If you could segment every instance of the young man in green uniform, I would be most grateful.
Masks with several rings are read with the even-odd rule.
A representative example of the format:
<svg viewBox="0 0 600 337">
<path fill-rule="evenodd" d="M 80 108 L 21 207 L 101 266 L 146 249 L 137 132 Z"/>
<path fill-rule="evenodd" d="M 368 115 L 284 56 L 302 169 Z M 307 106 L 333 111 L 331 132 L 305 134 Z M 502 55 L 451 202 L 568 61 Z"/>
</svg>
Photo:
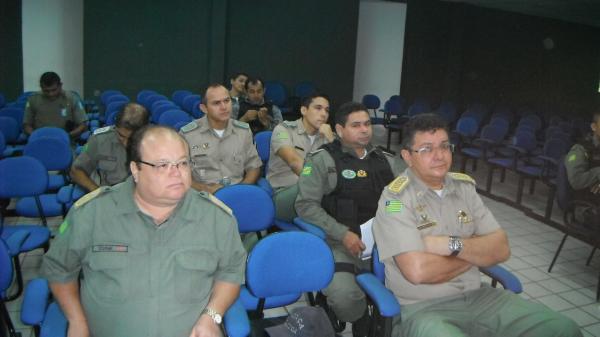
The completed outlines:
<svg viewBox="0 0 600 337">
<path fill-rule="evenodd" d="M 30 134 L 36 129 L 49 126 L 65 129 L 70 135 L 71 139 L 75 139 L 87 129 L 87 117 L 84 110 L 82 102 L 73 94 L 62 89 L 62 85 L 60 77 L 55 72 L 46 72 L 41 76 L 40 81 L 41 92 L 32 95 L 27 100 L 23 122 L 23 129 L 26 134 Z"/>
<path fill-rule="evenodd" d="M 194 163 L 192 188 L 213 193 L 225 185 L 242 183 L 249 184 L 255 184 L 260 176 L 260 169 L 262 163 L 255 147 L 250 129 L 248 124 L 230 118 L 232 105 L 228 90 L 220 84 L 213 84 L 206 89 L 204 97 L 200 107 L 205 114 L 202 118 L 193 121 L 181 128 L 181 133 L 191 147 L 191 156 Z"/>
<path fill-rule="evenodd" d="M 574 190 L 580 192 L 579 195 L 585 199 L 590 199 L 598 204 L 600 197 L 596 194 L 600 193 L 600 109 L 593 114 L 590 126 L 592 132 L 572 147 L 565 158 L 565 165 L 569 183 Z"/>
<path fill-rule="evenodd" d="M 101 186 L 108 186 L 121 182 L 130 175 L 127 160 L 126 148 L 129 137 L 138 129 L 149 123 L 149 115 L 144 107 L 136 103 L 127 103 L 117 115 L 115 125 L 102 128 L 96 130 L 75 160 L 71 168 L 70 175 L 73 181 L 87 191 L 90 192 Z"/>
<path fill-rule="evenodd" d="M 315 93 L 303 99 L 301 110 L 302 117 L 295 121 L 285 121 L 275 127 L 271 139 L 270 154 L 267 174 L 266 178 L 275 191 L 274 200 L 278 219 L 290 221 L 296 216 L 294 205 L 298 190 L 297 185 L 298 177 L 301 173 L 305 158 L 307 154 L 319 148 L 324 144 L 333 142 L 334 136 L 331 126 L 327 123 L 329 116 L 329 99 L 323 94 Z"/>
<path fill-rule="evenodd" d="M 332 282 L 323 292 L 327 297 L 327 302 L 339 320 L 353 323 L 353 336 L 366 336 L 368 331 L 368 315 L 365 296 L 355 281 L 355 273 L 362 269 L 368 269 L 370 263 L 360 258 L 360 254 L 366 247 L 361 239 L 360 225 L 374 217 L 377 206 L 377 199 L 383 189 L 404 167 L 403 163 L 398 162 L 391 154 L 385 153 L 371 144 L 372 130 L 370 118 L 365 106 L 360 103 L 349 102 L 342 105 L 336 113 L 336 131 L 339 138 L 309 154 L 298 181 L 298 194 L 295 205 L 298 215 L 307 221 L 320 227 L 325 231 L 327 241 L 333 252 L 336 263 L 336 270 Z"/>
<path fill-rule="evenodd" d="M 245 252 L 240 241 L 236 222 L 229 209 L 209 194 L 191 189 L 191 165 L 188 146 L 184 139 L 172 129 L 160 126 L 146 126 L 134 134 L 129 142 L 128 150 L 129 164 L 132 174 L 125 182 L 109 187 L 102 187 L 78 200 L 59 229 L 59 233 L 42 261 L 41 274 L 49 280 L 51 289 L 69 322 L 68 336 L 127 337 L 167 336 L 178 337 L 221 336 L 219 324 L 223 315 L 239 294 L 240 285 L 244 279 Z"/>
<path fill-rule="evenodd" d="M 448 172 L 452 161 L 453 145 L 449 142 L 448 131 L 445 121 L 435 114 L 422 114 L 412 119 L 405 125 L 402 156 L 409 167 L 385 188 L 381 196 L 373 226 L 374 237 L 386 269 L 386 285 L 394 294 L 402 306 L 402 316 L 394 319 L 393 336 L 446 336 L 450 337 L 479 336 L 583 336 L 574 322 L 538 303 L 530 302 L 506 290 L 482 286 L 478 267 L 491 266 L 507 260 L 510 254 L 507 236 L 476 192 L 474 179 L 464 174 Z"/>
</svg>

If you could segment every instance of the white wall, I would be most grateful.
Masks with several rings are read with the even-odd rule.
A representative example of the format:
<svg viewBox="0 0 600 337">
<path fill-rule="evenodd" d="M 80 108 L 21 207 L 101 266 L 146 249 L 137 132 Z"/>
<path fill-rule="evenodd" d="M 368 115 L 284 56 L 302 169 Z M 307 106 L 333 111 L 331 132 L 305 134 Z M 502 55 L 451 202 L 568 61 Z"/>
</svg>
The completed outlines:
<svg viewBox="0 0 600 337">
<path fill-rule="evenodd" d="M 22 31 L 23 53 L 23 82 L 25 91 L 39 91 L 39 79 L 42 73 L 49 71 L 55 71 L 61 77 L 64 89 L 78 91 L 83 97 L 83 0 L 22 0 Z"/>
<path fill-rule="evenodd" d="M 354 101 L 360 101 L 365 94 L 376 94 L 381 100 L 382 105 L 392 95 L 399 94 L 402 68 L 406 13 L 406 4 L 389 2 L 373 1 L 361 1 L 360 5 L 354 85 L 353 97 Z"/>
</svg>

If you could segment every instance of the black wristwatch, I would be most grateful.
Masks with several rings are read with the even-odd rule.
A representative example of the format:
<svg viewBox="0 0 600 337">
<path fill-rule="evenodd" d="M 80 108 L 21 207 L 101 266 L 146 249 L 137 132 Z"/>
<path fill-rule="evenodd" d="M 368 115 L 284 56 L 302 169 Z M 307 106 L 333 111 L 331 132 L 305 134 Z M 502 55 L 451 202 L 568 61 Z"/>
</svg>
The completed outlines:
<svg viewBox="0 0 600 337">
<path fill-rule="evenodd" d="M 450 256 L 456 256 L 459 254 L 463 247 L 463 243 L 461 238 L 457 236 L 449 236 L 449 238 L 448 247 L 451 253 Z"/>
</svg>

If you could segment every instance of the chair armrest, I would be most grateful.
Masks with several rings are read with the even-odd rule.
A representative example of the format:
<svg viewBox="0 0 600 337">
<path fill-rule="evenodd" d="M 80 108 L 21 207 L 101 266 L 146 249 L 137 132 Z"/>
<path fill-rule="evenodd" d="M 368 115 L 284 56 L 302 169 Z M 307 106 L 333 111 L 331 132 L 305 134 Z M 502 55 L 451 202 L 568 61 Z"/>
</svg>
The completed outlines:
<svg viewBox="0 0 600 337">
<path fill-rule="evenodd" d="M 388 289 L 378 280 L 376 276 L 370 273 L 365 273 L 357 276 L 356 280 L 361 288 L 375 304 L 383 317 L 392 317 L 400 314 L 401 309 L 399 304 L 392 292 Z"/>
<path fill-rule="evenodd" d="M 68 322 L 58 303 L 52 302 L 48 307 L 45 319 L 41 327 L 40 332 L 40 337 L 58 337 L 67 336 Z"/>
<path fill-rule="evenodd" d="M 274 193 L 273 189 L 267 179 L 261 177 L 256 183 L 256 185 L 260 187 L 268 193 L 270 197 L 273 197 Z"/>
<path fill-rule="evenodd" d="M 26 230 L 19 230 L 12 233 L 8 238 L 3 238 L 8 248 L 8 252 L 11 257 L 18 255 L 21 251 L 22 245 L 29 236 L 30 232 Z"/>
<path fill-rule="evenodd" d="M 499 282 L 504 288 L 518 294 L 522 292 L 522 285 L 518 278 L 513 274 L 504 268 L 498 265 L 490 267 L 483 267 L 479 270 L 484 274 Z"/>
<path fill-rule="evenodd" d="M 230 307 L 227 311 L 224 316 L 224 326 L 228 336 L 233 337 L 247 337 L 250 333 L 250 323 L 246 311 L 238 298 Z"/>
<path fill-rule="evenodd" d="M 299 227 L 302 230 L 308 232 L 317 236 L 323 239 L 327 238 L 326 237 L 326 233 L 319 227 L 315 225 L 305 221 L 301 218 L 300 217 L 296 217 L 293 221 L 295 225 Z"/>
<path fill-rule="evenodd" d="M 21 320 L 24 324 L 32 326 L 40 326 L 44 320 L 48 303 L 49 302 L 50 292 L 47 280 L 39 278 L 38 279 L 34 279 L 29 282 L 26 288 L 21 309 Z"/>
</svg>

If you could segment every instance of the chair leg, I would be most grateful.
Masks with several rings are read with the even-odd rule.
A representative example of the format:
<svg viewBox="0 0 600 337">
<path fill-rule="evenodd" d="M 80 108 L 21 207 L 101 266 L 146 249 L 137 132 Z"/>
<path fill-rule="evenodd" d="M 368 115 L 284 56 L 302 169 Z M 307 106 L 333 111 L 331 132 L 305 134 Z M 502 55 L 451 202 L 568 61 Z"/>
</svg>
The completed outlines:
<svg viewBox="0 0 600 337">
<path fill-rule="evenodd" d="M 486 192 L 491 193 L 491 189 L 493 176 L 493 172 L 494 168 L 492 165 L 488 165 L 488 171 L 486 183 Z"/>
<path fill-rule="evenodd" d="M 504 167 L 500 169 L 502 170 L 501 173 L 501 182 L 504 183 L 506 176 L 506 170 Z"/>
<path fill-rule="evenodd" d="M 17 288 L 16 292 L 12 295 L 5 294 L 6 296 L 5 301 L 12 301 L 18 298 L 22 293 L 24 288 L 22 272 L 18 254 L 17 255 L 13 257 L 13 264 L 15 273 L 16 283 Z"/>
<path fill-rule="evenodd" d="M 546 205 L 544 219 L 548 220 L 551 218 L 554 201 L 556 193 L 556 187 L 552 186 L 550 189 Z"/>
<path fill-rule="evenodd" d="M 4 321 L 6 328 L 8 331 L 8 337 L 21 337 L 21 333 L 16 332 L 16 331 L 9 314 L 5 305 L 4 301 L 0 301 L 0 317 L 1 315 L 0 322 Z M 4 327 L 0 327 L 2 329 L 4 329 Z"/>
<path fill-rule="evenodd" d="M 552 269 L 563 246 L 568 236 L 568 234 L 565 234 L 556 252 L 550 265 L 548 269 L 548 273 L 550 273 Z"/>
<path fill-rule="evenodd" d="M 524 182 L 525 178 L 524 175 L 520 174 L 519 177 L 517 191 L 517 195 L 516 202 L 518 205 L 521 204 L 523 191 L 524 187 Z"/>
<path fill-rule="evenodd" d="M 531 178 L 530 186 L 529 191 L 529 193 L 530 195 L 534 193 L 535 191 L 535 184 L 536 180 L 535 178 Z"/>
<path fill-rule="evenodd" d="M 593 247 L 593 248 L 586 262 L 586 266 L 589 266 L 590 264 L 596 249 L 596 247 Z"/>
</svg>

